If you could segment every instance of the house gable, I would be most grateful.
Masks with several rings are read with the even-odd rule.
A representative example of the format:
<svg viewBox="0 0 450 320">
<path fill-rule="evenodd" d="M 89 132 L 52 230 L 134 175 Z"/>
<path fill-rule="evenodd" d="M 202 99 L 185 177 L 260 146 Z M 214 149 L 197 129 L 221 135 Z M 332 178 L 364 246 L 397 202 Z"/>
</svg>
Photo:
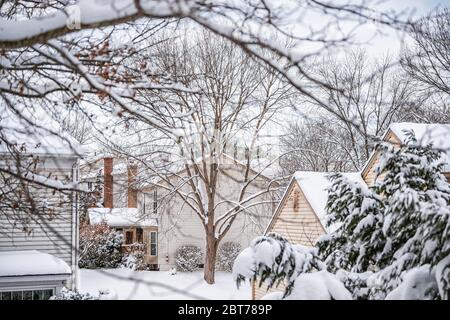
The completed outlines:
<svg viewBox="0 0 450 320">
<path fill-rule="evenodd" d="M 362 177 L 367 186 L 372 187 L 375 182 L 376 175 L 374 171 L 375 167 L 379 164 L 380 152 L 378 148 L 373 151 L 362 171 Z M 395 146 L 400 146 L 402 142 L 400 138 L 389 128 L 385 135 L 383 136 L 382 141 L 391 143 Z M 450 173 L 447 169 L 444 175 L 450 183 Z M 382 174 L 379 179 L 383 178 Z"/>
<path fill-rule="evenodd" d="M 380 152 L 377 147 L 372 153 L 363 169 L 361 174 L 364 181 L 369 187 L 373 185 L 375 181 L 376 175 L 374 171 L 375 167 L 379 164 L 380 156 Z M 386 142 L 389 142 L 395 145 L 399 146 L 401 143 L 401 141 L 392 130 L 388 129 L 382 140 Z"/>
<path fill-rule="evenodd" d="M 283 236 L 293 243 L 308 246 L 313 246 L 319 237 L 326 232 L 319 219 L 296 180 L 292 180 L 288 188 L 267 229 L 265 233 L 274 232 Z"/>
<path fill-rule="evenodd" d="M 291 243 L 309 246 L 313 246 L 319 237 L 326 232 L 317 216 L 303 192 L 295 178 L 292 178 L 264 234 L 274 232 L 279 234 L 288 239 Z M 255 281 L 252 281 L 252 300 L 259 299 L 270 292 L 283 291 L 285 287 L 283 283 L 267 291 L 267 287 L 264 283 L 260 288 Z"/>
</svg>

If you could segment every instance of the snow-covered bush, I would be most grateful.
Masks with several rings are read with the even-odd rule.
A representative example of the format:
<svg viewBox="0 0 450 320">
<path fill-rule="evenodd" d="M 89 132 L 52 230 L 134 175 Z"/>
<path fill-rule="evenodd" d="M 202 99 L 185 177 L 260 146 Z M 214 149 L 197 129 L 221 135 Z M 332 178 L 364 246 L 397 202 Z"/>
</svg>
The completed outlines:
<svg viewBox="0 0 450 320">
<path fill-rule="evenodd" d="M 350 281 L 346 284 L 356 297 L 360 296 L 361 290 L 366 290 L 368 299 L 383 299 L 387 297 L 413 297 L 450 299 L 450 186 L 442 172 L 444 167 L 440 160 L 442 155 L 441 151 L 434 149 L 432 145 L 422 146 L 418 144 L 412 133 L 408 133 L 406 143 L 398 148 L 384 142 L 380 147 L 380 160 L 376 170 L 378 180 L 373 187 L 367 188 L 349 181 L 340 175 L 333 176 L 327 205 L 328 223 L 341 225 L 333 234 L 323 237 L 318 244 L 321 256 L 331 271 L 342 269 L 350 273 L 373 272 L 373 275 L 363 281 Z M 430 270 L 425 276 L 424 265 Z M 407 286 L 409 290 L 408 294 L 404 293 Z"/>
<path fill-rule="evenodd" d="M 435 274 L 434 270 L 430 268 L 430 265 L 423 265 L 423 266 L 409 270 L 402 275 L 402 281 L 400 285 L 389 293 L 386 297 L 387 300 L 427 300 L 436 298 L 436 294 L 438 290 L 437 285 L 435 279 Z"/>
<path fill-rule="evenodd" d="M 80 255 L 79 266 L 82 268 L 88 268 L 92 269 L 99 268 L 114 268 L 119 267 L 123 259 L 123 255 L 121 251 L 121 247 L 123 242 L 123 236 L 121 232 L 116 232 L 104 223 L 96 225 L 90 225 L 86 223 L 82 223 L 80 229 Z"/>
<path fill-rule="evenodd" d="M 187 271 L 191 272 L 196 270 L 200 267 L 198 266 L 203 263 L 203 255 L 201 250 L 199 247 L 192 245 L 185 245 L 178 248 L 175 253 L 175 265 L 178 271 L 182 271 L 183 272 Z"/>
<path fill-rule="evenodd" d="M 134 243 L 134 244 L 127 246 L 123 253 L 123 257 L 122 261 L 121 266 L 127 268 L 134 270 L 146 270 L 147 266 L 144 260 L 145 252 L 145 245 L 138 243 Z"/>
<path fill-rule="evenodd" d="M 247 279 L 257 281 L 259 285 L 266 284 L 268 289 L 273 287 L 277 287 L 280 283 L 284 283 L 286 288 L 283 294 L 268 294 L 264 299 L 351 299 L 352 295 L 345 287 L 336 275 L 330 273 L 324 269 L 325 265 L 318 259 L 317 253 L 317 249 L 291 244 L 284 238 L 274 233 L 270 233 L 266 236 L 258 237 L 252 242 L 251 246 L 242 251 L 237 257 L 233 266 L 233 277 L 238 286 Z"/>
<path fill-rule="evenodd" d="M 307 273 L 301 273 L 295 280 L 291 293 L 284 298 L 286 300 L 352 300 L 352 295 L 346 288 L 336 275 L 325 270 L 318 271 Z"/>
<path fill-rule="evenodd" d="M 62 288 L 60 292 L 56 295 L 50 297 L 50 300 L 111 300 L 115 298 L 115 295 L 111 294 L 109 290 L 100 290 L 98 294 L 99 295 L 93 295 L 89 293 L 81 293 L 77 291 L 73 291 L 66 288 Z"/>
<path fill-rule="evenodd" d="M 50 297 L 50 300 L 99 300 L 98 296 L 91 295 L 90 293 L 81 293 L 77 291 L 73 291 L 66 288 L 62 288 L 60 292 L 56 295 Z"/>
<path fill-rule="evenodd" d="M 242 249 L 240 244 L 239 243 L 229 242 L 225 242 L 220 246 L 217 254 L 216 267 L 219 270 L 230 272 L 232 271 L 233 264 L 237 256 L 238 256 Z"/>
</svg>

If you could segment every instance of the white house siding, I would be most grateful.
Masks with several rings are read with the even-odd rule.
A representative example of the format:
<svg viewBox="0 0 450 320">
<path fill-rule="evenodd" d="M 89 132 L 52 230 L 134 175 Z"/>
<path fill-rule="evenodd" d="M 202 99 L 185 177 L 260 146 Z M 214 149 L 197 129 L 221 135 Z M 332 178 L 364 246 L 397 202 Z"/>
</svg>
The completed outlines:
<svg viewBox="0 0 450 320">
<path fill-rule="evenodd" d="M 36 250 L 54 255 L 65 261 L 72 269 L 73 274 L 76 274 L 76 261 L 75 250 L 77 247 L 77 218 L 73 211 L 72 195 L 59 193 L 47 188 L 35 186 L 33 190 L 34 199 L 45 199 L 49 207 L 54 211 L 51 218 L 47 217 L 40 218 L 36 217 L 28 224 L 30 232 L 24 232 L 20 224 L 13 221 L 8 221 L 5 213 L 0 214 L 0 251 L 27 250 Z M 44 158 L 38 169 L 38 174 L 47 176 L 51 173 L 51 178 L 57 178 L 61 181 L 72 181 L 72 173 L 77 160 L 73 158 L 62 158 L 58 159 Z M 73 286 L 75 282 L 70 280 L 69 286 Z"/>
<path fill-rule="evenodd" d="M 128 206 L 128 177 L 126 173 L 125 174 L 113 175 L 113 207 L 116 208 L 124 208 Z"/>
</svg>

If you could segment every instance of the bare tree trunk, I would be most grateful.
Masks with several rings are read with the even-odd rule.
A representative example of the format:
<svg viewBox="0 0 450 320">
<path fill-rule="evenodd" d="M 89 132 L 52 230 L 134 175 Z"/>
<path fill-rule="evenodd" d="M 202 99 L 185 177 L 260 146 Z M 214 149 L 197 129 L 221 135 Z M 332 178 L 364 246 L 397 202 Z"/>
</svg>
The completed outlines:
<svg viewBox="0 0 450 320">
<path fill-rule="evenodd" d="M 214 229 L 210 229 L 208 225 L 208 231 L 206 237 L 206 251 L 205 255 L 204 276 L 204 280 L 209 284 L 214 284 L 215 280 L 215 267 L 217 251 L 218 243 L 218 239 L 215 238 Z"/>
</svg>

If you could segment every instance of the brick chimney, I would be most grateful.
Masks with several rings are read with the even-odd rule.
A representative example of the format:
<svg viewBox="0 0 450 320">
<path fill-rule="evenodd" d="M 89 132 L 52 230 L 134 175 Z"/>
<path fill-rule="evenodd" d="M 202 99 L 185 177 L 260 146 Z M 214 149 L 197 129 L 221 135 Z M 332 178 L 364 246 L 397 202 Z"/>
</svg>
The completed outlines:
<svg viewBox="0 0 450 320">
<path fill-rule="evenodd" d="M 111 157 L 105 157 L 104 160 L 104 207 L 107 208 L 113 208 L 113 177 L 112 173 L 113 169 L 113 158 Z"/>
<path fill-rule="evenodd" d="M 128 208 L 137 208 L 137 191 L 135 188 L 134 184 L 136 179 L 137 173 L 137 166 L 132 164 L 128 164 L 127 168 L 128 176 L 128 192 L 127 196 L 128 202 Z"/>
</svg>

